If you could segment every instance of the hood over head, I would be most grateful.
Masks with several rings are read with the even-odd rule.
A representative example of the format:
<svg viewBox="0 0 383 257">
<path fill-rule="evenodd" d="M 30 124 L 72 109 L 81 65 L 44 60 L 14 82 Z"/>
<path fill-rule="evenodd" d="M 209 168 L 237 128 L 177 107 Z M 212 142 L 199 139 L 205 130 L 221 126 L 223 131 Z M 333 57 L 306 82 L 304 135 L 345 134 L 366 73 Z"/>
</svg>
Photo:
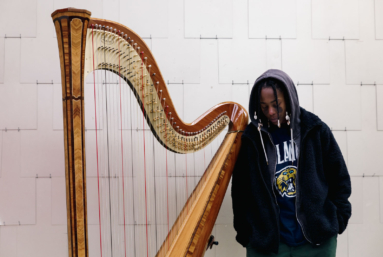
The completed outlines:
<svg viewBox="0 0 383 257">
<path fill-rule="evenodd" d="M 266 79 L 271 78 L 276 80 L 280 82 L 281 87 L 285 87 L 285 93 L 284 97 L 288 104 L 288 110 L 290 118 L 290 125 L 294 132 L 294 137 L 298 137 L 300 134 L 300 112 L 299 101 L 297 93 L 296 88 L 291 78 L 283 71 L 275 69 L 269 69 L 257 78 L 251 91 L 249 103 L 249 113 L 251 120 L 252 124 L 258 127 L 259 121 L 261 114 L 257 113 L 258 118 L 256 120 L 254 117 L 255 112 L 259 109 L 256 107 L 260 104 L 259 102 L 258 89 Z M 267 121 L 263 119 L 262 124 L 262 130 L 267 132 Z"/>
<path fill-rule="evenodd" d="M 249 112 L 252 124 L 258 128 L 260 139 L 262 144 L 263 150 L 267 164 L 269 164 L 268 158 L 263 140 L 263 138 L 261 134 L 261 130 L 268 133 L 267 123 L 266 119 L 262 122 L 263 126 L 259 127 L 261 117 L 265 117 L 262 112 L 256 114 L 257 118 L 254 117 L 257 110 L 261 110 L 262 109 L 257 107 L 260 105 L 260 98 L 258 94 L 259 88 L 265 80 L 271 78 L 279 82 L 279 85 L 283 88 L 285 101 L 287 102 L 287 111 L 289 112 L 290 120 L 291 145 L 295 145 L 293 142 L 300 139 L 300 110 L 298 97 L 296 89 L 294 84 L 290 77 L 284 72 L 280 70 L 274 69 L 270 69 L 257 78 L 253 87 L 250 95 L 249 106 Z M 271 165 L 269 169 L 270 173 L 276 172 L 272 169 Z M 271 155 L 271 162 L 276 162 Z"/>
</svg>

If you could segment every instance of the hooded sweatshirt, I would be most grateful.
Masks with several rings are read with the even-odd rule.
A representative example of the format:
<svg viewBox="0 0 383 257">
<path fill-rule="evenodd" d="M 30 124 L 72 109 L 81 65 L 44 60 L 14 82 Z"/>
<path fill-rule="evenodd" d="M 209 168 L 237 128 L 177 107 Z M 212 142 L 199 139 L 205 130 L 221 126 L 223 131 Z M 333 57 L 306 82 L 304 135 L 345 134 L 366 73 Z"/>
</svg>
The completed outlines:
<svg viewBox="0 0 383 257">
<path fill-rule="evenodd" d="M 278 247 L 281 236 L 281 226 L 279 208 L 275 193 L 275 175 L 278 163 L 278 156 L 273 137 L 268 128 L 267 121 L 260 122 L 259 117 L 255 118 L 254 113 L 257 109 L 259 98 L 257 94 L 260 83 L 267 78 L 277 79 L 286 90 L 285 100 L 289 102 L 291 127 L 290 140 L 298 151 L 299 155 L 296 161 L 297 171 L 295 182 L 296 189 L 295 208 L 296 221 L 300 224 L 305 240 L 312 244 L 317 245 L 339 233 L 344 232 L 351 214 L 351 205 L 348 199 L 351 193 L 351 187 L 350 178 L 342 155 L 329 127 L 316 116 L 300 107 L 296 90 L 294 84 L 288 75 L 282 71 L 273 69 L 267 71 L 256 80 L 250 96 L 249 110 L 251 121 L 243 133 L 241 147 L 233 173 L 232 184 L 232 195 L 234 218 L 234 227 L 237 232 L 236 240 L 244 246 L 250 245 L 259 250 L 269 252 L 278 252 Z"/>
</svg>

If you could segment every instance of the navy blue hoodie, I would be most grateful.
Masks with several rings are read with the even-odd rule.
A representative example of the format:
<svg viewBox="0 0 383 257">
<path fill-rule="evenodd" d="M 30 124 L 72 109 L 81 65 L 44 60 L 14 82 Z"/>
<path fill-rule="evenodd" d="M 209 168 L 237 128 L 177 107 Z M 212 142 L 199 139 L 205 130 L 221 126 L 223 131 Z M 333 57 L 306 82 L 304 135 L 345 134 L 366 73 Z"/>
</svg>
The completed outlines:
<svg viewBox="0 0 383 257">
<path fill-rule="evenodd" d="M 280 84 L 286 88 L 287 96 L 284 96 L 289 103 L 291 111 L 291 127 L 293 131 L 293 140 L 299 150 L 298 169 L 296 180 L 296 214 L 306 240 L 312 244 L 317 245 L 345 230 L 351 214 L 351 205 L 348 199 L 351 193 L 350 177 L 342 155 L 339 148 L 329 127 L 316 116 L 300 107 L 296 90 L 292 81 L 287 74 L 279 70 L 268 70 L 257 79 L 253 87 L 250 98 L 249 109 L 251 121 L 242 136 L 242 144 L 233 173 L 232 184 L 232 195 L 234 218 L 234 227 L 237 232 L 236 240 L 244 246 L 250 245 L 256 249 L 268 252 L 278 252 L 280 236 L 279 219 L 279 212 L 272 186 L 277 158 L 276 150 L 272 143 L 271 137 L 266 126 L 259 127 L 259 120 L 253 117 L 259 103 L 257 92 L 261 81 L 267 78 L 273 78 L 281 82 Z"/>
</svg>

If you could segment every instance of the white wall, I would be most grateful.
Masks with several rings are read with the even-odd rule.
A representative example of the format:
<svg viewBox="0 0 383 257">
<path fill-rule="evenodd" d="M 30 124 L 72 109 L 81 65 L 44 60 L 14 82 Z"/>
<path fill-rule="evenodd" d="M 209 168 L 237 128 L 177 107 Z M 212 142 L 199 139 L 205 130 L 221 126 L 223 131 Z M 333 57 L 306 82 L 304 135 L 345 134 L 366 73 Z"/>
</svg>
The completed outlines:
<svg viewBox="0 0 383 257">
<path fill-rule="evenodd" d="M 353 193 L 351 197 L 353 214 L 346 232 L 338 238 L 338 257 L 383 256 L 383 170 L 379 162 L 383 156 L 383 0 L 211 0 L 159 0 L 155 1 L 99 0 L 16 0 L 10 1 L 0 0 L 0 256 L 67 256 L 66 225 L 61 222 L 65 217 L 61 212 L 65 207 L 63 134 L 57 114 L 61 112 L 59 63 L 56 39 L 50 15 L 55 9 L 71 6 L 91 10 L 93 17 L 110 19 L 127 25 L 141 35 L 151 47 L 166 80 L 173 84 L 168 87 L 184 121 L 190 122 L 216 103 L 230 100 L 238 102 L 247 108 L 250 89 L 254 80 L 268 68 L 284 69 L 296 83 L 302 106 L 320 116 L 333 130 L 347 163 L 352 179 Z M 245 256 L 245 251 L 234 239 L 230 193 L 227 193 L 213 233 L 221 244 L 208 252 L 206 256 Z M 92 240 L 90 247 L 97 247 Z M 90 226 L 90 232 L 97 229 Z"/>
</svg>

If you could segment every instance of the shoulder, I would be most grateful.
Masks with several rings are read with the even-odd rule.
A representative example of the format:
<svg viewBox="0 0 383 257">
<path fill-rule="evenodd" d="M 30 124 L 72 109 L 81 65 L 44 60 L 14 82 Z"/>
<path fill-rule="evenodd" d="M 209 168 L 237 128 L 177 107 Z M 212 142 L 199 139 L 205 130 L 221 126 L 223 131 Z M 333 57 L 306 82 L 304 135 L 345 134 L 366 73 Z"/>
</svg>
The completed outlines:
<svg viewBox="0 0 383 257">
<path fill-rule="evenodd" d="M 336 142 L 336 140 L 330 127 L 316 115 L 303 109 L 301 117 L 302 118 L 301 127 L 304 128 L 306 137 L 309 140 L 325 152 L 331 151 L 339 148 Z"/>
<path fill-rule="evenodd" d="M 256 126 L 250 122 L 246 128 L 245 129 L 241 137 L 241 149 L 248 152 L 258 151 L 258 144 L 260 141 L 260 137 L 259 132 Z"/>
<path fill-rule="evenodd" d="M 243 135 L 242 134 L 242 139 L 247 138 L 245 137 L 251 138 L 258 133 L 257 127 L 251 122 L 250 122 L 245 129 Z"/>
<path fill-rule="evenodd" d="M 301 128 L 303 133 L 313 130 L 318 132 L 323 136 L 330 136 L 332 133 L 330 127 L 316 115 L 315 114 L 308 111 L 301 107 L 301 116 L 300 114 Z"/>
</svg>

